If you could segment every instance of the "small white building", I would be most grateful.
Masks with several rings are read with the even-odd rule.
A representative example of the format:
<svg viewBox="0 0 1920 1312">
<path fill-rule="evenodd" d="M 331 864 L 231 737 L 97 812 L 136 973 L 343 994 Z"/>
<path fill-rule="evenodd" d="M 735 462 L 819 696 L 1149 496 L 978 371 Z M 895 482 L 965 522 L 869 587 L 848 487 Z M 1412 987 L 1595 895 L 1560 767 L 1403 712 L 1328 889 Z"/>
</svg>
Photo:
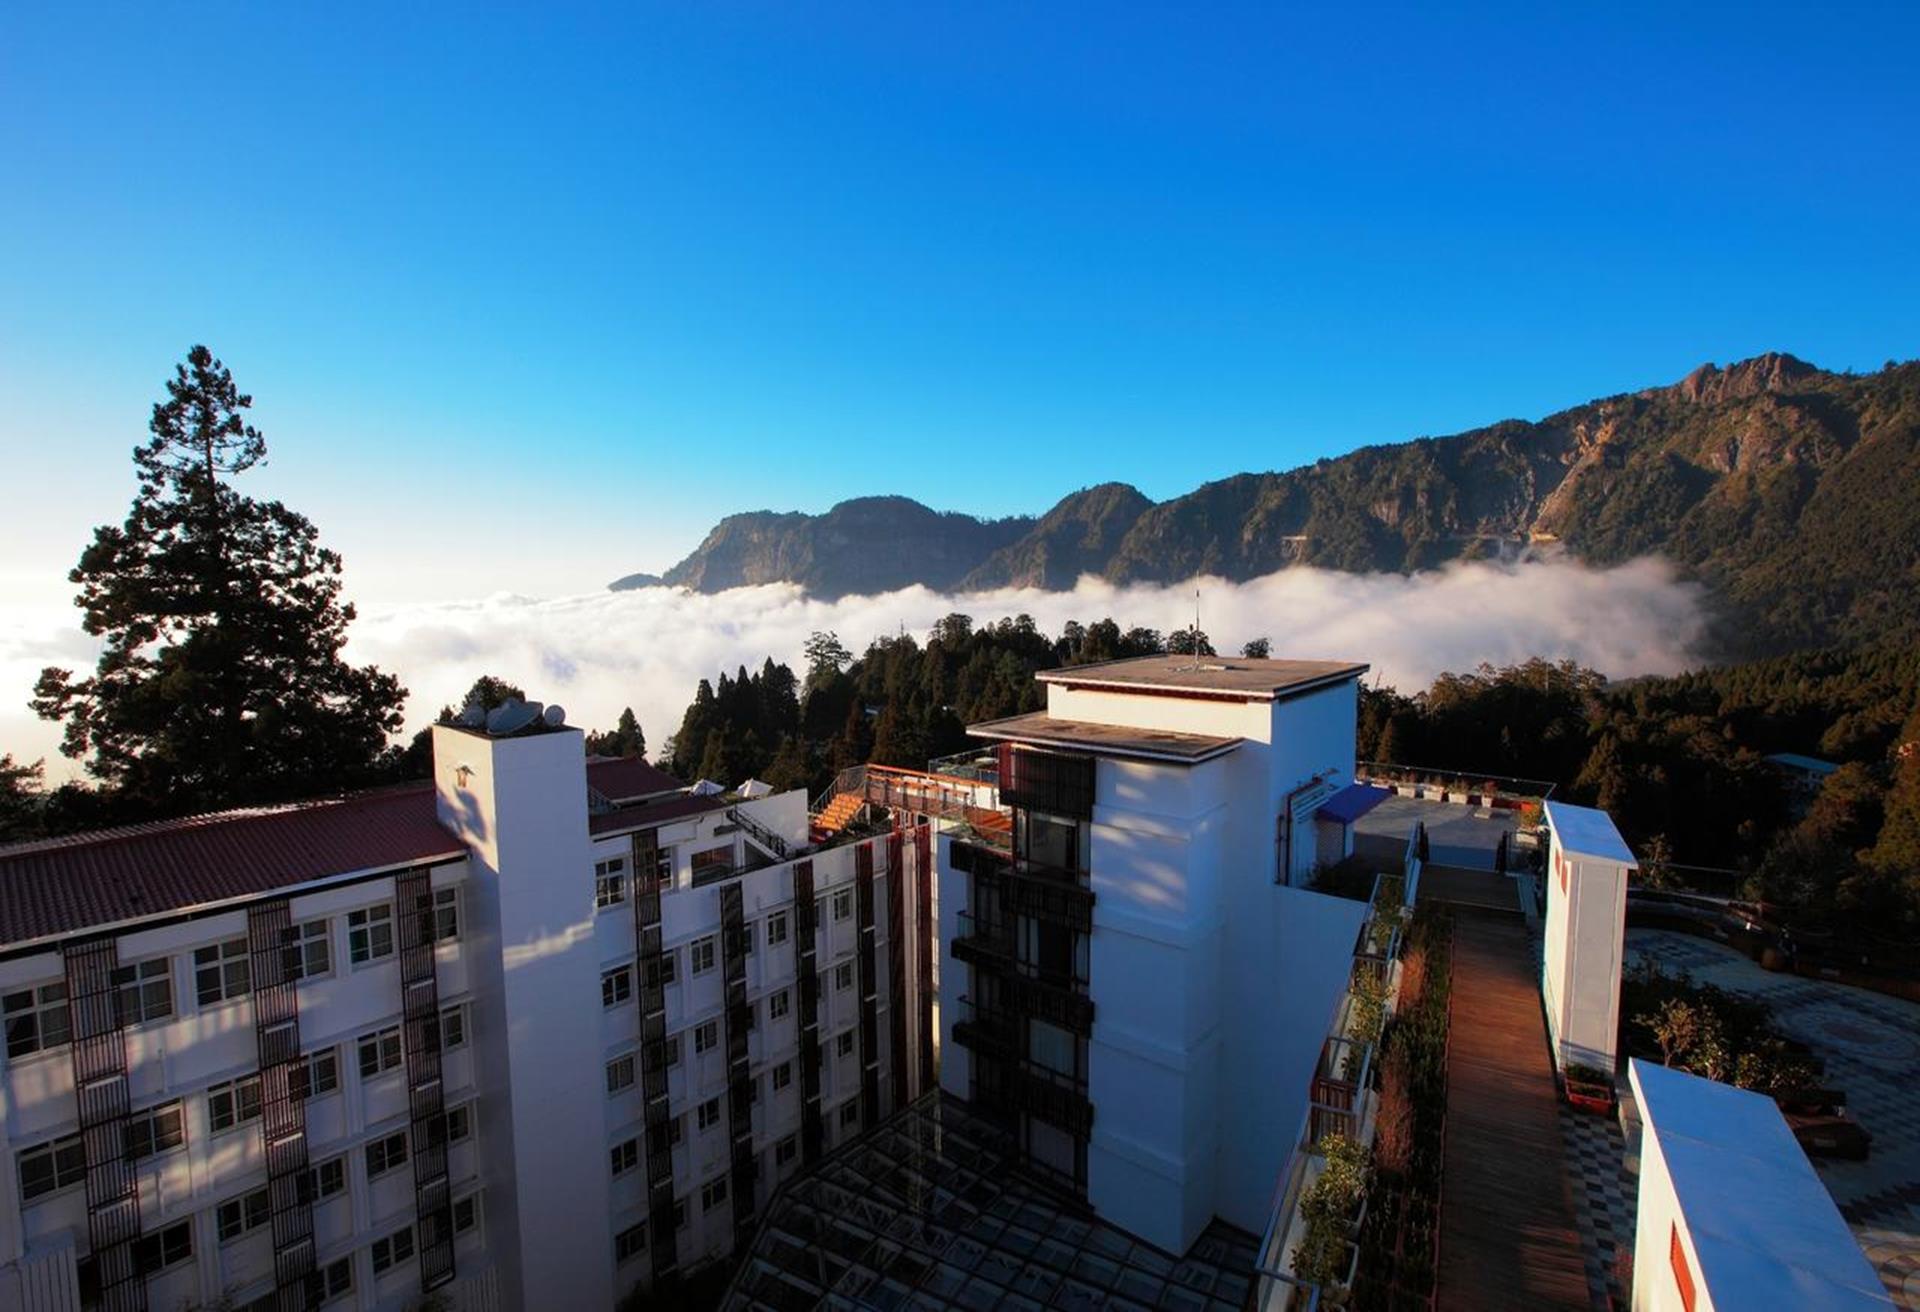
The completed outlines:
<svg viewBox="0 0 1920 1312">
<path fill-rule="evenodd" d="M 809 849 L 805 798 L 797 791 L 744 802 L 696 794 L 639 760 L 586 760 L 578 730 L 538 725 L 511 735 L 437 726 L 433 782 L 334 800 L 178 820 L 0 848 L 0 995 L 8 1036 L 0 1076 L 0 1310 L 157 1312 L 224 1299 L 249 1308 L 401 1309 L 437 1292 L 459 1309 L 606 1308 L 631 1287 L 660 1283 L 733 1251 L 779 1183 L 932 1083 L 930 960 L 931 843 L 923 830 Z"/>
<path fill-rule="evenodd" d="M 1759 1312 L 1823 1308 L 1826 1312 L 1887 1312 L 1894 1304 L 1774 1102 L 1762 1095 L 1636 1059 L 1629 1062 L 1629 1077 L 1643 1122 L 1631 1302 L 1634 1312 Z"/>
<path fill-rule="evenodd" d="M 1624 946 L 1627 887 L 1638 863 L 1606 812 L 1548 800 L 1543 809 L 1550 834 L 1545 872 L 1546 902 L 1541 988 L 1556 1067 L 1563 1072 L 1570 1065 L 1590 1066 L 1611 1075 L 1615 1068 Z"/>
<path fill-rule="evenodd" d="M 941 1087 L 1011 1123 L 1024 1154 L 1112 1223 L 1171 1253 L 1183 1253 L 1214 1217 L 1258 1235 L 1268 1221 L 1277 1180 L 1300 1135 L 1313 1071 L 1347 981 L 1365 906 L 1305 888 L 1319 860 L 1317 808 L 1353 779 L 1358 663 L 1169 656 L 1045 671 L 1046 711 L 970 726 L 970 733 L 998 744 L 998 794 L 1012 814 L 1010 850 L 985 833 L 940 836 Z"/>
</svg>

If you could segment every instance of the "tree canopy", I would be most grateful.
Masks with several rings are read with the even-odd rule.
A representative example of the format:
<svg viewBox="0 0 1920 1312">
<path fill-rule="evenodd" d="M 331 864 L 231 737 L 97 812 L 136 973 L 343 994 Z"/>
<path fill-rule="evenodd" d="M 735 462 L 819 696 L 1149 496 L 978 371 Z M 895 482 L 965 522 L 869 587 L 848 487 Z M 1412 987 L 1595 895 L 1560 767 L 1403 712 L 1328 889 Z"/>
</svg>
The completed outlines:
<svg viewBox="0 0 1920 1312">
<path fill-rule="evenodd" d="M 37 682 L 32 707 L 44 718 L 64 722 L 63 754 L 83 761 L 112 812 L 130 817 L 171 814 L 328 792 L 377 779 L 393 767 L 387 737 L 398 728 L 405 691 L 391 674 L 341 659 L 354 608 L 341 600 L 342 559 L 321 544 L 313 523 L 279 502 L 254 500 L 236 491 L 232 482 L 266 459 L 266 441 L 245 418 L 252 401 L 205 346 L 194 346 L 152 410 L 149 439 L 133 452 L 139 487 L 124 523 L 99 527 L 71 575 L 86 631 L 105 642 L 91 677 L 49 666 Z"/>
</svg>

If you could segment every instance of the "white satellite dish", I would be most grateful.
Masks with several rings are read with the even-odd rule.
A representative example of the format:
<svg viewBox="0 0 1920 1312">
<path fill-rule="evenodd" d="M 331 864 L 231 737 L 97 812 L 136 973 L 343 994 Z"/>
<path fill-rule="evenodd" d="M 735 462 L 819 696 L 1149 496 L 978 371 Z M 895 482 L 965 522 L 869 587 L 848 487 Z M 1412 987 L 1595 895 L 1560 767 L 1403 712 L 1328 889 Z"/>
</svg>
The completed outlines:
<svg viewBox="0 0 1920 1312">
<path fill-rule="evenodd" d="M 563 726 L 566 718 L 564 708 L 556 704 L 548 704 L 545 709 L 542 718 L 545 725 L 551 728 L 558 728 Z"/>
<path fill-rule="evenodd" d="M 538 720 L 542 712 L 542 704 L 538 702 L 525 702 L 515 699 L 509 699 L 488 713 L 486 719 L 487 732 L 496 736 L 505 736 L 520 732 Z"/>
</svg>

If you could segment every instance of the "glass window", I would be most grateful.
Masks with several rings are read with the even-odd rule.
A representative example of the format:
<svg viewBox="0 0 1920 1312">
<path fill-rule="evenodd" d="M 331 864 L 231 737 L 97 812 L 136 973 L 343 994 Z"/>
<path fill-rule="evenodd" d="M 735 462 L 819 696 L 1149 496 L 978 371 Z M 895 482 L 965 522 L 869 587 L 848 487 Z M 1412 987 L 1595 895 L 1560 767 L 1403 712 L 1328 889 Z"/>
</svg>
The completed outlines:
<svg viewBox="0 0 1920 1312">
<path fill-rule="evenodd" d="M 750 956 L 755 953 L 757 933 L 757 922 L 745 921 L 742 926 L 741 937 L 741 951 L 743 956 Z"/>
<path fill-rule="evenodd" d="M 790 990 L 782 989 L 770 995 L 768 1001 L 768 1014 L 770 1020 L 777 1020 L 785 1017 L 790 1013 L 791 1003 Z"/>
<path fill-rule="evenodd" d="M 368 1177 L 373 1178 L 404 1165 L 408 1159 L 407 1135 L 405 1131 L 398 1131 L 368 1143 L 365 1150 Z"/>
<path fill-rule="evenodd" d="M 695 1028 L 695 1054 L 705 1053 L 718 1045 L 718 1022 L 710 1020 L 702 1023 Z"/>
<path fill-rule="evenodd" d="M 442 1008 L 439 1020 L 439 1047 L 442 1052 L 455 1050 L 465 1046 L 468 1040 L 467 1027 L 467 1008 L 465 1003 Z"/>
<path fill-rule="evenodd" d="M 775 1159 L 776 1166 L 784 1166 L 790 1163 L 798 1156 L 797 1136 L 789 1135 L 776 1142 Z"/>
<path fill-rule="evenodd" d="M 637 1168 L 639 1164 L 639 1142 L 637 1138 L 629 1138 L 614 1146 L 610 1151 L 610 1159 L 611 1175 L 617 1177 Z"/>
<path fill-rule="evenodd" d="M 697 1125 L 700 1130 L 705 1130 L 717 1125 L 720 1119 L 720 1100 L 716 1097 L 701 1103 L 697 1110 Z"/>
<path fill-rule="evenodd" d="M 1037 1019 L 1029 1019 L 1029 1059 L 1043 1068 L 1071 1077 L 1077 1076 L 1077 1038 L 1071 1032 Z"/>
<path fill-rule="evenodd" d="M 289 1073 L 289 1094 L 296 1099 L 305 1099 L 323 1096 L 338 1090 L 337 1050 L 331 1047 L 307 1055 Z"/>
<path fill-rule="evenodd" d="M 158 958 L 114 968 L 112 973 L 122 1025 L 134 1025 L 169 1018 L 173 1013 L 173 1004 L 169 958 Z"/>
<path fill-rule="evenodd" d="M 309 1305 L 315 1305 L 343 1297 L 352 1292 L 352 1258 L 343 1257 L 309 1274 L 306 1278 L 307 1301 Z"/>
<path fill-rule="evenodd" d="M 255 1075 L 210 1086 L 207 1097 L 210 1130 L 217 1133 L 257 1118 L 261 1115 L 261 1084 L 259 1075 Z"/>
<path fill-rule="evenodd" d="M 646 1247 L 645 1232 L 645 1225 L 644 1221 L 620 1231 L 615 1237 L 616 1263 L 623 1263 L 644 1252 Z"/>
<path fill-rule="evenodd" d="M 65 982 L 57 982 L 6 994 L 0 1004 L 4 1007 L 7 1055 L 11 1059 L 63 1045 L 69 1041 L 71 1032 L 67 990 Z"/>
<path fill-rule="evenodd" d="M 836 1045 L 838 1055 L 844 1057 L 853 1055 L 855 1045 L 855 1036 L 853 1030 L 847 1030 L 837 1036 Z"/>
<path fill-rule="evenodd" d="M 411 1260 L 414 1252 L 414 1236 L 412 1226 L 407 1226 L 389 1235 L 374 1241 L 371 1248 L 373 1270 L 376 1276 L 383 1274 L 392 1268 Z"/>
<path fill-rule="evenodd" d="M 335 1156 L 310 1167 L 302 1178 L 299 1193 L 301 1201 L 311 1204 L 331 1197 L 345 1191 L 345 1156 Z"/>
<path fill-rule="evenodd" d="M 636 1078 L 636 1064 L 634 1055 L 629 1053 L 616 1058 L 606 1065 L 606 1077 L 607 1091 L 609 1095 L 616 1094 L 634 1085 Z"/>
<path fill-rule="evenodd" d="M 71 1135 L 26 1149 L 18 1154 L 17 1163 L 23 1203 L 53 1192 L 84 1182 L 86 1173 L 84 1146 L 80 1135 Z"/>
<path fill-rule="evenodd" d="M 478 1227 L 480 1206 L 479 1196 L 476 1192 L 455 1201 L 452 1208 L 452 1217 L 454 1233 L 459 1234 L 474 1230 Z"/>
<path fill-rule="evenodd" d="M 650 959 L 647 963 L 647 969 L 651 986 L 657 987 L 675 983 L 677 978 L 678 949 L 665 949 L 656 960 Z"/>
<path fill-rule="evenodd" d="M 666 1037 L 664 1041 L 665 1058 L 664 1067 L 670 1069 L 679 1064 L 682 1054 L 682 1043 L 681 1034 L 677 1032 Z"/>
<path fill-rule="evenodd" d="M 733 845 L 728 845 L 695 852 L 691 855 L 691 880 L 695 887 L 724 878 L 732 874 L 734 868 Z"/>
<path fill-rule="evenodd" d="M 331 972 L 330 922 L 323 919 L 304 923 L 286 930 L 282 952 L 283 968 L 288 979 L 296 981 L 324 976 Z"/>
<path fill-rule="evenodd" d="M 356 965 L 364 964 L 391 956 L 394 949 L 392 910 L 389 904 L 348 912 L 350 962 Z"/>
<path fill-rule="evenodd" d="M 1029 861 L 1059 870 L 1076 872 L 1083 869 L 1080 853 L 1079 825 L 1073 821 L 1031 811 L 1023 811 L 1025 827 L 1025 844 L 1022 854 Z"/>
<path fill-rule="evenodd" d="M 844 1128 L 851 1128 L 858 1125 L 860 1118 L 859 1104 L 857 1099 L 852 1099 L 842 1105 L 839 1117 L 840 1125 Z"/>
<path fill-rule="evenodd" d="M 445 1130 L 446 1142 L 457 1143 L 467 1140 L 472 1135 L 473 1121 L 473 1108 L 471 1103 L 464 1103 L 447 1110 L 445 1114 Z"/>
<path fill-rule="evenodd" d="M 217 1237 L 222 1242 L 227 1242 L 267 1224 L 271 1218 L 271 1198 L 269 1190 L 263 1187 L 236 1198 L 227 1200 L 219 1204 L 216 1210 Z"/>
<path fill-rule="evenodd" d="M 833 981 L 835 990 L 844 990 L 849 989 L 853 986 L 854 978 L 854 968 L 852 962 L 846 962 L 835 965 L 833 973 Z"/>
<path fill-rule="evenodd" d="M 774 1067 L 771 1073 L 771 1083 L 773 1090 L 777 1092 L 785 1089 L 790 1086 L 792 1079 L 792 1069 L 791 1062 L 782 1062 Z"/>
<path fill-rule="evenodd" d="M 133 1242 L 133 1259 L 135 1270 L 140 1276 L 148 1276 L 190 1259 L 192 1255 L 191 1222 L 183 1220 L 158 1231 L 138 1237 Z"/>
<path fill-rule="evenodd" d="M 427 941 L 437 945 L 456 941 L 459 933 L 459 896 L 457 888 L 448 887 L 435 890 L 419 899 L 417 905 L 423 920 Z"/>
<path fill-rule="evenodd" d="M 832 893 L 832 916 L 835 921 L 845 921 L 851 917 L 853 904 L 853 898 L 851 890 L 842 890 Z"/>
<path fill-rule="evenodd" d="M 176 1148 L 186 1143 L 183 1107 L 178 1099 L 133 1112 L 125 1123 L 126 1156 L 134 1161 Z"/>
<path fill-rule="evenodd" d="M 691 974 L 698 976 L 713 968 L 715 963 L 715 937 L 709 936 L 694 941 L 690 946 Z"/>
<path fill-rule="evenodd" d="M 787 942 L 789 925 L 788 912 L 774 912 L 766 918 L 767 942 L 770 947 Z"/>
<path fill-rule="evenodd" d="M 198 1005 L 205 1007 L 244 997 L 250 990 L 251 975 L 247 941 L 242 937 L 196 949 L 194 953 L 195 980 Z"/>
<path fill-rule="evenodd" d="M 357 1042 L 358 1063 L 361 1080 L 369 1080 L 399 1067 L 403 1059 L 401 1033 L 398 1026 L 391 1026 L 360 1036 Z"/>
<path fill-rule="evenodd" d="M 597 909 L 604 909 L 625 902 L 626 892 L 625 858 L 615 858 L 595 863 L 595 903 Z"/>
<path fill-rule="evenodd" d="M 726 1202 L 728 1195 L 728 1178 L 723 1175 L 707 1182 L 702 1186 L 701 1199 L 703 1213 L 711 1210 Z"/>
<path fill-rule="evenodd" d="M 610 1008 L 621 1004 L 629 1000 L 632 994 L 632 973 L 630 967 L 622 966 L 603 973 L 601 981 L 603 1007 Z"/>
</svg>

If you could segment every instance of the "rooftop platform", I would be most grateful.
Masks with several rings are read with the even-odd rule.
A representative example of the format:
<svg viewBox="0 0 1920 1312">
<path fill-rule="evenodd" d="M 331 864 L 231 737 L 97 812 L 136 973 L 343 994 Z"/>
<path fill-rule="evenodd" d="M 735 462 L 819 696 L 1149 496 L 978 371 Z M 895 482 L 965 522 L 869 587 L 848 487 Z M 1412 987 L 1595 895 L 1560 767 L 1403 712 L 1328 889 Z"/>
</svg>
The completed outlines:
<svg viewBox="0 0 1920 1312">
<path fill-rule="evenodd" d="M 1230 752 L 1241 744 L 1242 739 L 1110 725 L 1056 718 L 1043 711 L 969 725 L 968 734 L 983 738 L 1058 747 L 1098 754 L 1194 764 Z"/>
<path fill-rule="evenodd" d="M 1235 700 L 1278 700 L 1358 677 L 1370 668 L 1361 662 L 1205 657 L 1185 655 L 1157 655 L 1040 671 L 1035 678 L 1052 685 L 1154 695 L 1179 695 L 1229 698 Z"/>
<path fill-rule="evenodd" d="M 1432 864 L 1492 872 L 1499 843 L 1517 828 L 1516 811 L 1394 795 L 1384 799 L 1353 823 L 1356 850 L 1385 853 L 1394 844 L 1404 846 L 1417 824 L 1425 824 L 1428 838 L 1428 859 Z"/>
<path fill-rule="evenodd" d="M 1251 1287 L 1256 1238 L 1216 1221 L 1183 1257 L 1172 1256 L 1127 1234 L 1020 1172 L 1019 1151 L 1008 1134 L 944 1093 L 925 1096 L 778 1192 L 721 1305 L 726 1309 L 777 1312 L 817 1307 L 947 1309 L 1160 1308 L 1194 1312 L 1241 1312 Z"/>
</svg>

